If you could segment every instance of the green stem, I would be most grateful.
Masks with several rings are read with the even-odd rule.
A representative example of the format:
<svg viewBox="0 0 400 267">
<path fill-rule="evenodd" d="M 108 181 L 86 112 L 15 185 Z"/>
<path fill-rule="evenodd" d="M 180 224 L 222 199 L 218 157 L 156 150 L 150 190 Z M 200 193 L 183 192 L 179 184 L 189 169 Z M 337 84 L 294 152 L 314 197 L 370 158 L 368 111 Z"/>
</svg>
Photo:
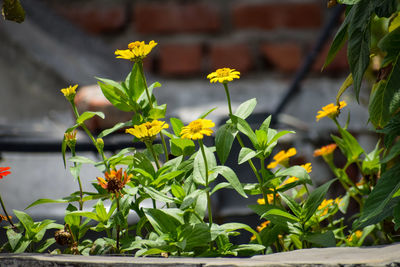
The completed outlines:
<svg viewBox="0 0 400 267">
<path fill-rule="evenodd" d="M 164 136 L 161 131 L 160 134 L 159 132 L 162 141 L 163 147 L 163 148 L 165 155 L 166 162 L 170 161 L 169 160 L 168 150 L 166 144 Z"/>
<path fill-rule="evenodd" d="M 151 142 L 145 142 L 145 144 L 148 149 L 152 154 L 155 161 L 155 163 L 157 167 L 157 169 L 160 169 L 160 167 L 159 163 L 158 158 L 154 150 Z"/>
<path fill-rule="evenodd" d="M 250 160 L 248 161 L 250 165 L 253 170 L 253 171 L 256 175 L 259 183 L 261 192 L 264 199 L 265 205 L 268 205 L 268 199 L 266 194 L 264 190 L 263 189 L 263 185 L 264 177 L 262 174 L 262 177 L 259 176 L 257 171 L 252 161 Z M 265 169 L 265 158 L 261 158 L 260 161 L 261 170 L 266 170 Z M 263 171 L 261 172 L 263 175 Z M 274 199 L 275 201 L 275 197 L 274 195 Z M 238 142 L 240 143 L 242 141 Z M 240 137 L 238 138 L 240 139 Z"/>
<path fill-rule="evenodd" d="M 120 226 L 121 225 L 117 224 L 116 240 L 117 252 L 118 254 L 120 251 Z M 117 208 L 117 212 L 119 212 L 120 211 L 119 196 L 116 196 Z"/>
<path fill-rule="evenodd" d="M 229 110 L 229 114 L 231 115 L 233 114 L 232 111 L 231 102 L 230 95 L 227 83 L 223 83 L 227 98 L 228 106 Z"/>
<path fill-rule="evenodd" d="M 206 182 L 206 187 L 209 188 L 208 173 L 208 164 L 205 152 L 204 145 L 201 139 L 198 140 L 201 151 L 203 158 L 205 166 Z M 211 229 L 213 219 L 212 216 L 211 202 L 209 190 L 207 190 L 207 202 L 208 212 L 209 222 L 209 226 Z"/>
<path fill-rule="evenodd" d="M 77 177 L 79 188 L 80 195 L 79 206 L 79 210 L 82 211 L 83 209 L 83 191 L 81 182 L 80 177 L 80 175 L 77 176 Z M 75 147 L 71 147 L 71 152 L 73 157 L 77 156 L 76 155 Z M 77 165 L 76 162 L 74 162 L 74 166 L 76 169 Z M 82 219 L 82 217 L 80 217 L 80 222 Z"/>
<path fill-rule="evenodd" d="M 5 206 L 1 197 L 1 194 L 0 197 L 0 203 L 7 219 L 7 220 L 14 229 L 15 227 L 15 226 L 10 218 L 10 217 L 7 212 Z"/>
<path fill-rule="evenodd" d="M 153 107 L 153 105 L 150 94 L 148 88 L 146 79 L 144 73 L 143 69 L 143 65 L 142 61 L 139 61 L 135 63 L 138 64 L 139 70 L 141 75 L 143 79 L 144 84 L 147 97 L 151 108 Z"/>
<path fill-rule="evenodd" d="M 83 122 L 80 126 L 85 132 L 91 140 L 92 142 L 95 146 L 102 158 L 103 162 L 104 166 L 105 165 L 107 172 L 111 171 L 106 163 L 106 158 L 103 150 L 99 148 L 95 139 L 87 127 Z M 77 119 L 80 116 L 78 112 L 75 104 L 74 101 L 70 101 L 71 105 L 72 105 L 73 111 Z"/>
</svg>

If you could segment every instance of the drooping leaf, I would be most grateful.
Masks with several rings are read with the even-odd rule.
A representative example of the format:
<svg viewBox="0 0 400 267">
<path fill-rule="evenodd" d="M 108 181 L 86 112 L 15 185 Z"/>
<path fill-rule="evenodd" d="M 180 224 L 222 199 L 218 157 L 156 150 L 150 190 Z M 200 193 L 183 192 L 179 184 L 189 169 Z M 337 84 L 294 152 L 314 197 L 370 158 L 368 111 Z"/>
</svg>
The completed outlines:
<svg viewBox="0 0 400 267">
<path fill-rule="evenodd" d="M 231 150 L 232 145 L 238 131 L 234 125 L 229 123 L 227 123 L 219 128 L 216 133 L 215 141 L 217 154 L 219 159 L 222 164 L 225 164 Z"/>
<path fill-rule="evenodd" d="M 351 73 L 350 73 L 345 80 L 341 86 L 336 96 L 336 102 L 338 106 L 340 106 L 339 101 L 340 103 L 340 98 L 342 95 L 347 89 L 349 87 L 353 84 L 353 78 Z"/>
<path fill-rule="evenodd" d="M 102 138 L 121 129 L 125 127 L 133 126 L 132 125 L 132 121 L 128 121 L 126 122 L 122 122 L 118 123 L 111 128 L 103 130 L 98 136 L 98 138 Z"/>
<path fill-rule="evenodd" d="M 238 163 L 239 165 L 261 154 L 263 152 L 261 151 L 257 152 L 249 148 L 245 147 L 243 147 L 240 152 L 238 158 Z"/>
<path fill-rule="evenodd" d="M 212 171 L 223 176 L 238 193 L 242 196 L 246 198 L 247 198 L 247 196 L 235 172 L 230 168 L 226 166 L 217 166 L 213 168 Z"/>
<path fill-rule="evenodd" d="M 105 118 L 105 117 L 104 113 L 100 112 L 97 112 L 87 111 L 83 113 L 76 119 L 77 124 L 81 124 L 85 121 L 94 117 L 94 116 L 98 116 L 103 119 Z"/>
<path fill-rule="evenodd" d="M 234 113 L 234 115 L 243 119 L 245 119 L 249 116 L 250 116 L 254 109 L 257 104 L 257 102 L 256 98 L 252 98 L 252 99 L 246 101 L 240 105 Z"/>
</svg>

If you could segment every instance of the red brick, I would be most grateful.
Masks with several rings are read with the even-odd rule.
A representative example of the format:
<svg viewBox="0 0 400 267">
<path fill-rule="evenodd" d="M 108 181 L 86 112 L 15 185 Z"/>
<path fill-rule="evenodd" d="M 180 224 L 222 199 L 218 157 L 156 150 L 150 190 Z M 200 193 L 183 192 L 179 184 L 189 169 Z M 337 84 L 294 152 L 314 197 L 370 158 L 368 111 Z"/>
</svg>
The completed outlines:
<svg viewBox="0 0 400 267">
<path fill-rule="evenodd" d="M 337 54 L 333 61 L 322 71 L 324 72 L 339 73 L 343 73 L 348 71 L 349 70 L 347 58 L 347 48 L 345 45 Z M 316 60 L 313 66 L 313 71 L 317 72 L 321 72 L 322 66 L 324 65 L 330 46 L 331 42 L 325 46 Z"/>
<path fill-rule="evenodd" d="M 297 29 L 302 28 L 319 28 L 322 23 L 322 9 L 320 3 L 261 3 L 259 4 L 240 4 L 233 8 L 233 24 L 239 28 L 253 28 L 269 30 L 279 28 L 293 28 Z"/>
<path fill-rule="evenodd" d="M 299 67 L 301 63 L 302 57 L 302 50 L 300 46 L 294 43 L 268 43 L 261 46 L 261 51 L 266 60 L 270 63 L 280 71 L 287 72 L 292 72 L 296 71 Z"/>
<path fill-rule="evenodd" d="M 161 74 L 169 76 L 175 76 L 192 75 L 197 74 L 201 72 L 202 58 L 202 46 L 199 44 L 165 44 L 160 46 L 159 50 L 160 52 L 160 68 Z"/>
<path fill-rule="evenodd" d="M 252 67 L 252 59 L 249 47 L 244 44 L 213 44 L 210 49 L 210 54 L 211 72 L 219 68 L 227 67 L 236 69 L 241 72 L 245 72 L 249 71 Z"/>
<path fill-rule="evenodd" d="M 124 25 L 126 21 L 127 17 L 123 6 L 91 6 L 56 6 L 56 12 L 63 16 L 86 31 L 90 33 L 98 34 L 112 32 L 121 29 Z"/>
<path fill-rule="evenodd" d="M 136 6 L 134 10 L 135 27 L 138 32 L 143 33 L 164 33 L 187 32 L 216 32 L 220 27 L 219 12 L 215 7 L 199 3 L 185 4 L 179 5 L 175 3 L 153 3 L 147 4 L 141 3 Z"/>
</svg>

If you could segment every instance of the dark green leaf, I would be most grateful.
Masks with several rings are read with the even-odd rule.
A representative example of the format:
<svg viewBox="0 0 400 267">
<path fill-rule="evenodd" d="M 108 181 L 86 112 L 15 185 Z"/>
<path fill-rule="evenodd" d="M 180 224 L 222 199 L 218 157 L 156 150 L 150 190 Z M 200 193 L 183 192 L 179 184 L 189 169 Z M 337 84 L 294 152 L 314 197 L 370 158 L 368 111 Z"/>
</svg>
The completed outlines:
<svg viewBox="0 0 400 267">
<path fill-rule="evenodd" d="M 315 212 L 320 204 L 321 204 L 331 184 L 337 180 L 335 179 L 334 179 L 327 182 L 313 191 L 311 192 L 304 205 L 301 216 L 302 221 L 305 222 L 309 220 Z"/>
<path fill-rule="evenodd" d="M 345 20 L 342 24 L 335 36 L 330 48 L 324 64 L 322 68 L 323 69 L 324 69 L 332 62 L 336 55 L 341 49 L 345 43 L 347 39 L 347 33 L 349 17 L 347 16 Z"/>
<path fill-rule="evenodd" d="M 2 14 L 4 18 L 4 19 L 12 21 L 19 23 L 23 22 L 25 18 L 25 12 L 19 0 L 4 0 L 3 3 L 2 10 Z"/>
<path fill-rule="evenodd" d="M 396 12 L 397 8 L 397 0 L 384 0 L 382 1 L 378 1 L 381 3 L 377 4 L 374 5 L 376 5 L 375 12 L 378 17 L 382 17 L 389 18 L 392 14 Z"/>
<path fill-rule="evenodd" d="M 208 225 L 204 223 L 199 223 L 201 224 L 195 224 L 185 225 L 183 226 L 181 234 L 179 236 L 181 240 L 182 238 L 185 244 L 185 248 L 183 248 L 187 251 L 190 251 L 194 249 L 194 248 L 208 246 L 211 239 L 210 229 Z"/>
<path fill-rule="evenodd" d="M 254 147 L 257 147 L 257 137 L 255 133 L 253 131 L 248 123 L 243 119 L 234 115 L 231 115 L 231 119 L 234 124 L 236 125 L 237 129 L 248 137 L 252 143 Z"/>
<path fill-rule="evenodd" d="M 177 232 L 177 228 L 184 222 L 180 221 L 176 216 L 174 216 L 166 211 L 168 210 L 163 210 L 147 208 L 143 209 L 146 216 L 150 223 L 158 234 L 173 234 Z M 175 209 L 179 212 L 183 214 L 183 212 L 177 209 Z"/>
<path fill-rule="evenodd" d="M 332 231 L 328 231 L 324 233 L 314 233 L 306 235 L 304 238 L 307 241 L 323 247 L 334 247 L 336 246 L 336 242 L 334 234 Z"/>
<path fill-rule="evenodd" d="M 217 166 L 213 168 L 212 171 L 223 176 L 239 194 L 244 197 L 247 198 L 247 196 L 243 189 L 243 188 L 239 180 L 234 171 L 230 168 L 226 166 Z"/>
<path fill-rule="evenodd" d="M 232 145 L 236 135 L 238 131 L 237 131 L 236 127 L 232 124 L 225 124 L 218 129 L 216 133 L 215 141 L 217 154 L 221 164 L 225 164 L 231 150 Z"/>
<path fill-rule="evenodd" d="M 280 193 L 279 194 L 281 198 L 287 205 L 296 217 L 299 217 L 301 214 L 301 207 L 293 198 L 288 195 L 287 195 Z"/>
</svg>

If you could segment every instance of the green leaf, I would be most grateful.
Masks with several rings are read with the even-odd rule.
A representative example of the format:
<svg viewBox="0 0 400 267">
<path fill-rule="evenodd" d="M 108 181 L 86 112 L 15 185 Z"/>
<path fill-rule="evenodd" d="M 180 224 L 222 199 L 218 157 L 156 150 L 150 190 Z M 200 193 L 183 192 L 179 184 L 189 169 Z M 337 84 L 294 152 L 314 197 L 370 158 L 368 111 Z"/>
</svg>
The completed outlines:
<svg viewBox="0 0 400 267">
<path fill-rule="evenodd" d="M 396 114 L 383 129 L 377 130 L 376 131 L 376 132 L 385 134 L 384 143 L 385 147 L 387 148 L 391 147 L 392 144 L 395 139 L 399 134 L 400 136 L 400 118 L 399 114 Z"/>
<path fill-rule="evenodd" d="M 396 142 L 391 148 L 389 152 L 381 161 L 381 163 L 386 163 L 393 159 L 399 155 L 400 155 L 400 142 Z"/>
<path fill-rule="evenodd" d="M 4 0 L 2 8 L 2 14 L 4 18 L 4 19 L 12 21 L 19 23 L 22 23 L 25 19 L 25 11 L 22 6 L 19 0 Z"/>
<path fill-rule="evenodd" d="M 336 181 L 338 179 L 334 179 L 327 182 L 313 191 L 311 192 L 304 205 L 301 215 L 302 222 L 306 222 L 310 219 L 324 199 L 327 192 L 332 183 Z"/>
<path fill-rule="evenodd" d="M 82 164 L 78 164 L 75 166 L 71 166 L 70 168 L 70 172 L 74 178 L 75 182 L 77 180 L 80 174 L 80 172 Z"/>
<path fill-rule="evenodd" d="M 79 200 L 79 198 L 78 196 L 70 197 L 72 196 L 60 199 L 39 199 L 35 201 L 27 207 L 26 206 L 25 210 L 37 205 L 51 203 L 67 203 L 77 201 Z"/>
<path fill-rule="evenodd" d="M 180 119 L 176 118 L 170 118 L 170 122 L 175 135 L 178 137 L 180 137 L 180 133 L 182 129 L 184 126 L 183 122 Z"/>
<path fill-rule="evenodd" d="M 287 205 L 296 217 L 300 217 L 301 213 L 301 209 L 302 209 L 300 205 L 291 197 L 282 193 L 278 192 L 281 198 Z"/>
<path fill-rule="evenodd" d="M 126 121 L 128 122 L 124 122 L 118 123 L 111 128 L 103 130 L 98 136 L 98 138 L 102 138 L 123 128 L 126 127 L 132 126 L 132 121 Z"/>
<path fill-rule="evenodd" d="M 97 112 L 87 111 L 83 113 L 76 119 L 77 124 L 81 124 L 85 121 L 94 117 L 94 116 L 98 116 L 103 119 L 105 118 L 105 117 L 104 113 L 100 112 Z"/>
<path fill-rule="evenodd" d="M 288 222 L 292 223 L 294 222 L 298 222 L 301 220 L 295 216 L 280 209 L 278 209 L 274 208 L 276 209 L 271 209 L 262 215 L 261 214 L 261 218 L 265 218 L 269 220 L 275 224 L 281 225 L 285 225 L 286 226 Z"/>
<path fill-rule="evenodd" d="M 149 187 L 143 187 L 144 190 L 152 199 L 160 201 L 167 203 L 173 203 L 175 202 L 174 198 L 171 197 L 153 188 Z"/>
<path fill-rule="evenodd" d="M 259 151 L 257 152 L 249 148 L 245 147 L 243 147 L 240 151 L 238 158 L 238 163 L 239 165 L 255 157 L 256 157 L 262 153 L 262 151 Z"/>
<path fill-rule="evenodd" d="M 95 206 L 95 211 L 96 209 L 97 216 L 101 222 L 105 223 L 108 219 L 108 215 L 103 203 L 101 200 L 98 200 L 97 204 Z"/>
<path fill-rule="evenodd" d="M 397 231 L 400 227 L 400 202 L 398 202 L 396 206 L 393 209 L 393 214 L 395 226 L 395 231 Z"/>
<path fill-rule="evenodd" d="M 336 246 L 336 242 L 334 234 L 332 231 L 328 231 L 324 233 L 316 233 L 308 234 L 303 238 L 307 241 L 323 247 L 334 247 Z"/>
<path fill-rule="evenodd" d="M 171 180 L 180 175 L 185 172 L 183 171 L 172 171 L 166 174 L 162 175 L 161 175 L 155 180 L 150 184 L 156 186 L 154 187 L 159 187 L 159 186 L 164 184 L 170 180 Z"/>
<path fill-rule="evenodd" d="M 375 3 L 376 7 L 375 8 L 375 12 L 378 17 L 383 18 L 381 17 L 389 18 L 392 14 L 396 12 L 397 8 L 397 0 L 387 0 L 385 1 L 380 1 L 377 3 Z"/>
<path fill-rule="evenodd" d="M 145 86 L 143 78 L 140 70 L 140 66 L 137 64 L 143 64 L 141 63 L 135 63 L 132 68 L 132 70 L 127 77 L 125 83 L 127 87 L 127 92 L 126 92 L 130 99 L 131 99 L 136 102 L 137 102 L 139 98 L 145 90 Z"/>
<path fill-rule="evenodd" d="M 231 117 L 232 122 L 236 125 L 237 129 L 248 137 L 252 143 L 254 147 L 257 147 L 257 137 L 255 133 L 253 131 L 248 123 L 243 119 L 234 115 L 229 116 Z"/>
<path fill-rule="evenodd" d="M 371 192 L 366 200 L 360 217 L 356 225 L 359 225 L 373 217 L 382 211 L 391 199 L 394 194 L 400 189 L 400 165 L 398 164 L 393 167 L 382 174 L 376 185 Z"/>
<path fill-rule="evenodd" d="M 372 2 L 369 0 L 362 0 L 353 6 L 348 15 L 351 19 L 348 29 L 348 47 L 347 56 L 349 65 L 354 81 L 354 87 L 357 100 L 358 100 L 362 79 L 370 61 L 370 42 L 371 34 L 370 25 L 371 15 L 373 11 Z"/>
<path fill-rule="evenodd" d="M 214 108 L 213 108 L 202 114 L 199 118 L 202 119 L 206 118 L 210 113 L 217 109 L 217 107 L 216 107 Z"/>
<path fill-rule="evenodd" d="M 209 242 L 211 241 L 211 236 L 210 229 L 208 225 L 204 223 L 199 223 L 201 224 L 187 224 L 183 226 L 182 231 L 179 236 L 178 238 L 183 240 L 185 246 L 184 250 L 189 251 L 193 250 L 194 248 L 201 247 L 205 247 L 209 246 Z"/>
<path fill-rule="evenodd" d="M 11 228 L 6 231 L 7 238 L 12 250 L 14 251 L 23 236 L 22 233 L 18 233 L 13 230 Z"/>
<path fill-rule="evenodd" d="M 147 208 L 143 209 L 144 213 L 156 232 L 160 235 L 163 234 L 174 234 L 177 232 L 177 228 L 184 223 L 176 217 L 178 216 L 173 216 L 173 214 L 167 212 L 167 210 L 163 210 Z M 174 209 L 178 211 L 174 212 L 182 213 L 183 215 L 183 212 L 178 209 Z M 173 209 L 168 209 L 171 210 Z"/>
<path fill-rule="evenodd" d="M 171 192 L 173 195 L 174 196 L 179 199 L 182 200 L 185 198 L 186 194 L 184 190 L 181 186 L 176 184 L 172 184 L 171 187 Z"/>
<path fill-rule="evenodd" d="M 52 245 L 57 241 L 53 238 L 48 238 L 45 242 L 40 245 L 36 250 L 38 253 L 43 253 Z"/>
<path fill-rule="evenodd" d="M 172 155 L 177 156 L 182 156 L 180 155 L 187 156 L 193 154 L 195 151 L 195 145 L 193 141 L 189 139 L 170 139 L 170 146 Z"/>
<path fill-rule="evenodd" d="M 225 164 L 231 150 L 232 145 L 238 131 L 234 125 L 229 123 L 222 126 L 217 130 L 215 140 L 217 154 L 221 164 Z"/>
<path fill-rule="evenodd" d="M 332 138 L 339 147 L 342 152 L 347 158 L 348 162 L 353 162 L 357 161 L 359 157 L 364 151 L 362 147 L 359 144 L 356 138 L 355 138 L 346 130 L 342 128 L 339 128 L 339 131 L 342 137 L 342 139 L 336 136 L 331 136 Z"/>
<path fill-rule="evenodd" d="M 33 237 L 32 234 L 33 234 L 34 222 L 30 216 L 26 213 L 21 211 L 15 210 L 12 211 L 19 220 L 24 227 L 28 235 L 28 236 Z"/>
<path fill-rule="evenodd" d="M 96 162 L 86 157 L 80 156 L 77 156 L 69 158 L 70 161 L 78 163 L 86 164 L 90 164 L 95 165 L 96 163 Z"/>
<path fill-rule="evenodd" d="M 240 105 L 235 112 L 234 115 L 240 118 L 245 119 L 249 116 L 250 116 L 257 104 L 257 102 L 256 98 L 251 98 L 253 99 L 248 100 L 241 104 Z"/>
<path fill-rule="evenodd" d="M 362 0 L 338 0 L 337 2 L 341 4 L 352 5 L 354 5 L 361 1 Z"/>
<path fill-rule="evenodd" d="M 349 87 L 353 84 L 353 78 L 351 73 L 350 73 L 345 80 L 341 86 L 336 96 L 336 101 L 338 106 L 339 106 L 340 98 L 342 95 L 347 89 Z"/>
<path fill-rule="evenodd" d="M 193 164 L 193 178 L 195 182 L 204 186 L 208 186 L 206 183 L 206 173 L 204 159 L 202 153 L 198 151 L 195 157 Z M 208 181 L 209 183 L 217 176 L 209 171 L 211 170 L 216 166 L 217 166 L 216 160 L 214 154 L 210 149 L 205 146 L 204 145 L 204 149 L 208 167 L 208 177 L 209 177 Z"/>
<path fill-rule="evenodd" d="M 292 166 L 292 167 L 285 169 L 284 170 L 280 169 L 275 173 L 275 177 L 279 177 L 292 176 L 299 178 L 299 180 L 305 181 L 306 182 L 310 184 L 312 183 L 309 175 L 305 169 L 303 167 L 299 166 Z"/>
<path fill-rule="evenodd" d="M 71 212 L 67 215 L 72 216 L 81 216 L 86 217 L 99 222 L 102 221 L 97 215 L 97 214 L 93 212 L 83 211 L 73 211 L 75 212 Z"/>
<path fill-rule="evenodd" d="M 259 234 L 249 226 L 245 224 L 241 223 L 226 223 L 219 226 L 223 229 L 225 230 L 223 231 L 230 232 L 235 231 L 241 229 L 245 230 L 256 236 L 256 237 L 260 244 L 261 242 L 261 240 L 259 238 Z"/>
<path fill-rule="evenodd" d="M 159 119 L 165 118 L 166 111 L 167 105 L 165 104 L 158 106 L 152 108 L 149 113 L 149 118 L 154 120 Z"/>
<path fill-rule="evenodd" d="M 212 171 L 223 176 L 239 194 L 244 197 L 247 198 L 247 196 L 239 180 L 234 171 L 230 168 L 226 166 L 217 166 L 213 168 Z"/>
<path fill-rule="evenodd" d="M 127 112 L 129 112 L 134 111 L 139 109 L 139 105 L 136 103 L 131 103 L 122 86 L 118 83 L 111 80 L 99 78 L 96 78 L 104 83 L 98 82 L 103 94 L 107 99 L 113 105 L 120 110 Z"/>
<path fill-rule="evenodd" d="M 268 144 L 266 145 L 270 145 L 275 142 L 279 140 L 279 138 L 280 138 L 285 135 L 291 133 L 295 133 L 295 131 L 289 131 L 286 130 L 279 132 L 275 134 L 271 139 L 270 135 L 268 139 Z"/>
<path fill-rule="evenodd" d="M 322 68 L 322 70 L 326 68 L 333 60 L 336 56 L 336 55 L 341 49 L 345 43 L 347 39 L 347 33 L 349 18 L 348 15 L 340 27 L 338 31 L 335 36 L 330 48 L 324 64 Z"/>
</svg>

